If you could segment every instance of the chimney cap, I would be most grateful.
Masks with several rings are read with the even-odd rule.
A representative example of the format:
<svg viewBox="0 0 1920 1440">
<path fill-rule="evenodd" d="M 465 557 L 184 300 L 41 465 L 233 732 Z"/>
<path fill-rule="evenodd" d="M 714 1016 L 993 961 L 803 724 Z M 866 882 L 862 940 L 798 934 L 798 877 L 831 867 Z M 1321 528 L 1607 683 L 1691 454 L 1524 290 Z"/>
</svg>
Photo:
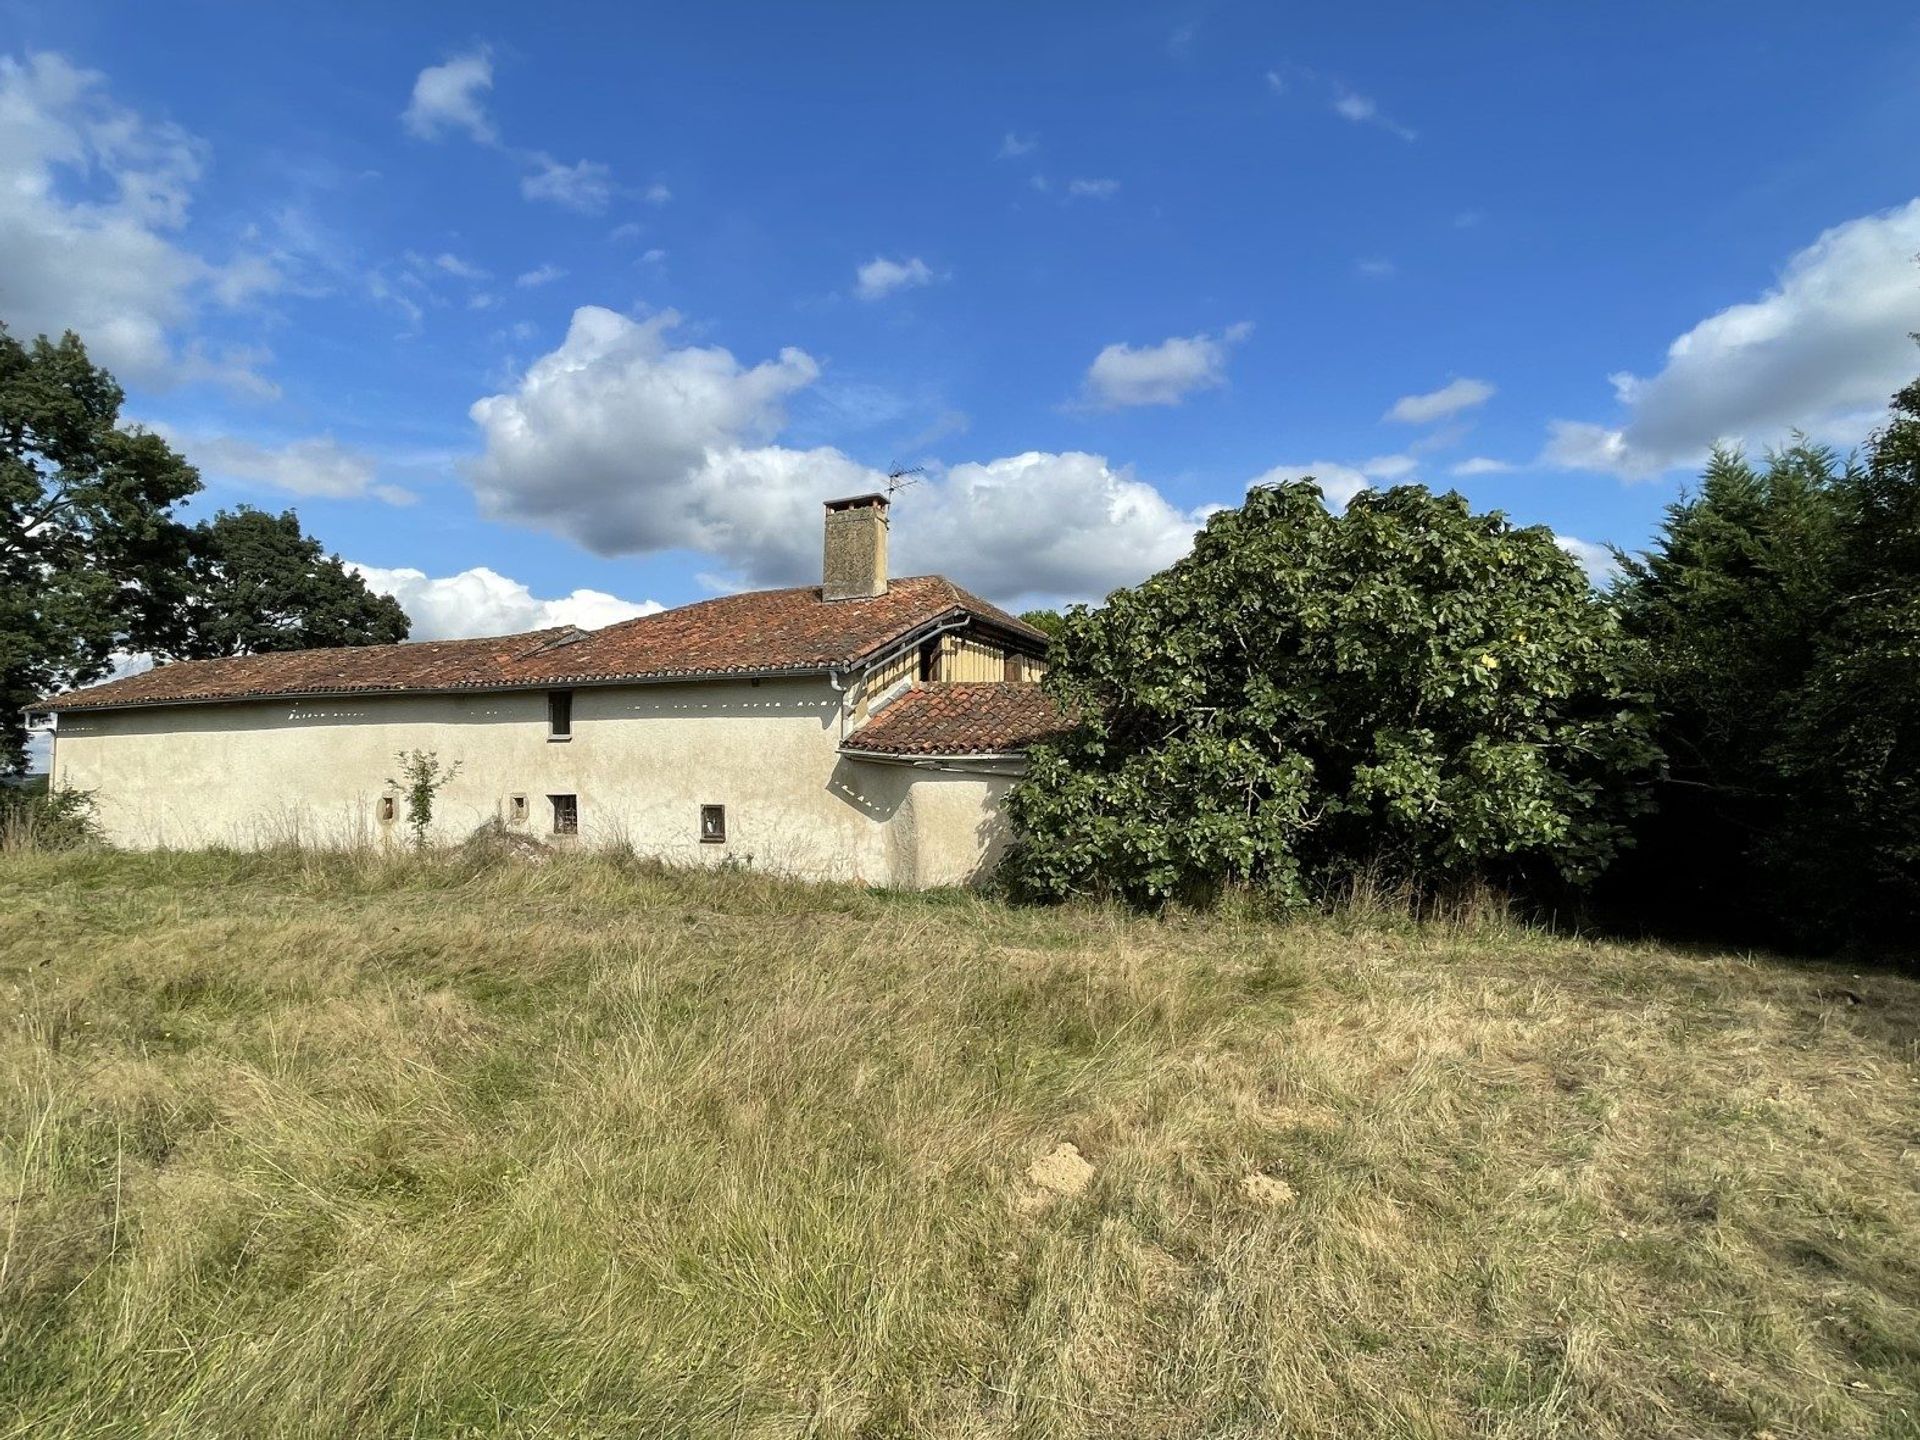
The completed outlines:
<svg viewBox="0 0 1920 1440">
<path fill-rule="evenodd" d="M 874 506 L 884 509 L 891 503 L 884 493 L 874 492 L 861 495 L 831 500 L 824 502 L 826 511 L 832 512 Z"/>
</svg>

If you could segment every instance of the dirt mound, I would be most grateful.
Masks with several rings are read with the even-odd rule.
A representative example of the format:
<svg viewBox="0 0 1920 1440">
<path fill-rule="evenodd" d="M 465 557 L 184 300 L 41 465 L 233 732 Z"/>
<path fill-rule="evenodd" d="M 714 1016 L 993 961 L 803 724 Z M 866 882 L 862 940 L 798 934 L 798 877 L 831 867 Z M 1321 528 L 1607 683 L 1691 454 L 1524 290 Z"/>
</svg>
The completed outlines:
<svg viewBox="0 0 1920 1440">
<path fill-rule="evenodd" d="M 1268 1207 L 1275 1207 L 1291 1204 L 1296 1198 L 1296 1191 L 1286 1180 L 1264 1173 L 1253 1173 L 1242 1178 L 1240 1188 L 1245 1198 L 1256 1204 Z"/>
<path fill-rule="evenodd" d="M 1035 1161 L 1026 1172 L 1027 1185 L 1016 1201 L 1021 1209 L 1031 1211 L 1043 1209 L 1058 1199 L 1076 1196 L 1085 1190 L 1094 1176 L 1094 1168 L 1072 1143 L 1063 1143 Z"/>
</svg>

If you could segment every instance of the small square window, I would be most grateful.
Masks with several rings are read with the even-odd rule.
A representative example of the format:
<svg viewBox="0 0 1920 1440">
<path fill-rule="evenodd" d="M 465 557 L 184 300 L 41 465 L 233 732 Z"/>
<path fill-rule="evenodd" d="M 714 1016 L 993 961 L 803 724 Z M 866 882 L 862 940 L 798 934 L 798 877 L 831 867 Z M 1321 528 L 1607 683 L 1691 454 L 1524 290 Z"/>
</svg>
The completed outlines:
<svg viewBox="0 0 1920 1440">
<path fill-rule="evenodd" d="M 726 842 L 726 813 L 724 805 L 713 804 L 700 806 L 700 843 L 720 844 Z"/>
<path fill-rule="evenodd" d="M 528 818 L 528 797 L 523 794 L 515 794 L 510 797 L 510 821 L 515 824 L 525 824 Z"/>
<path fill-rule="evenodd" d="M 397 798 L 391 795 L 380 796 L 378 804 L 378 817 L 381 823 L 392 823 L 397 817 Z"/>
<path fill-rule="evenodd" d="M 558 690 L 548 692 L 549 740 L 563 740 L 571 738 L 571 717 L 572 691 Z"/>
<path fill-rule="evenodd" d="M 553 834 L 578 834 L 578 803 L 577 796 L 573 794 L 557 794 L 549 796 L 553 812 Z"/>
</svg>

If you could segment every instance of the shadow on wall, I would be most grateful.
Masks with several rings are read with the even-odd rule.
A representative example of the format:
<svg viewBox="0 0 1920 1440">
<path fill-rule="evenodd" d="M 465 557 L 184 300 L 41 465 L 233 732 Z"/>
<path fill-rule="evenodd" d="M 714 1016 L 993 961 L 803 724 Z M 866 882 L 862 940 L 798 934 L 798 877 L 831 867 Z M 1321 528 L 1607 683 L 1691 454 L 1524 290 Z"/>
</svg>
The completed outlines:
<svg viewBox="0 0 1920 1440">
<path fill-rule="evenodd" d="M 843 755 L 838 758 L 825 786 L 829 793 L 877 823 L 891 820 L 909 794 L 916 773 L 908 767 L 853 760 Z"/>
<path fill-rule="evenodd" d="M 546 690 L 470 693 L 458 692 L 155 706 L 113 711 L 115 735 L 231 734 L 260 731 L 370 725 L 496 725 L 504 718 L 543 728 L 546 722 Z M 721 718 L 758 719 L 781 714 L 814 716 L 824 730 L 837 722 L 837 700 L 814 696 L 794 697 L 792 687 L 770 686 L 725 687 L 739 694 L 711 693 L 689 696 L 688 686 L 630 687 L 579 687 L 575 693 L 594 692 L 596 714 L 575 713 L 576 722 L 607 718 Z M 65 721 L 70 734 L 85 735 L 94 732 L 89 712 L 72 712 Z M 631 687 L 633 696 L 621 703 L 607 703 L 601 694 Z"/>
</svg>

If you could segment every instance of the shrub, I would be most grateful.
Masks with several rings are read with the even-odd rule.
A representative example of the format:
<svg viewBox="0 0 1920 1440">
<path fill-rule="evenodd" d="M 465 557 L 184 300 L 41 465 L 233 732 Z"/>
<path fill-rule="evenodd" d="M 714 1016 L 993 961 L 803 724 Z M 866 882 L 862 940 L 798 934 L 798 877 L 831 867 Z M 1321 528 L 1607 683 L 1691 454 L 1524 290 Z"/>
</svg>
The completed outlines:
<svg viewBox="0 0 1920 1440">
<path fill-rule="evenodd" d="M 0 784 L 0 850 L 67 850 L 104 844 L 92 792 L 68 788 L 52 789 L 30 784 Z"/>
<path fill-rule="evenodd" d="M 1214 514 L 1186 559 L 1094 610 L 1076 606 L 1065 619 L 1046 684 L 1083 722 L 1060 743 L 1036 748 L 1008 806 L 1024 838 L 1007 862 L 1014 891 L 1043 899 L 1107 892 L 1138 902 L 1208 898 L 1227 885 L 1246 885 L 1295 905 L 1362 875 L 1435 888 L 1471 880 L 1587 882 L 1614 859 L 1656 760 L 1646 704 L 1623 685 L 1625 644 L 1606 605 L 1545 529 L 1515 529 L 1500 514 L 1473 515 L 1462 498 L 1409 487 L 1360 494 L 1341 516 L 1330 513 L 1310 481 L 1254 489 L 1241 508 Z"/>
<path fill-rule="evenodd" d="M 388 785 L 405 796 L 407 804 L 407 821 L 416 849 L 425 849 L 438 793 L 457 776 L 461 766 L 458 761 L 442 766 L 435 751 L 416 750 L 395 755 L 402 779 L 388 781 Z"/>
</svg>

